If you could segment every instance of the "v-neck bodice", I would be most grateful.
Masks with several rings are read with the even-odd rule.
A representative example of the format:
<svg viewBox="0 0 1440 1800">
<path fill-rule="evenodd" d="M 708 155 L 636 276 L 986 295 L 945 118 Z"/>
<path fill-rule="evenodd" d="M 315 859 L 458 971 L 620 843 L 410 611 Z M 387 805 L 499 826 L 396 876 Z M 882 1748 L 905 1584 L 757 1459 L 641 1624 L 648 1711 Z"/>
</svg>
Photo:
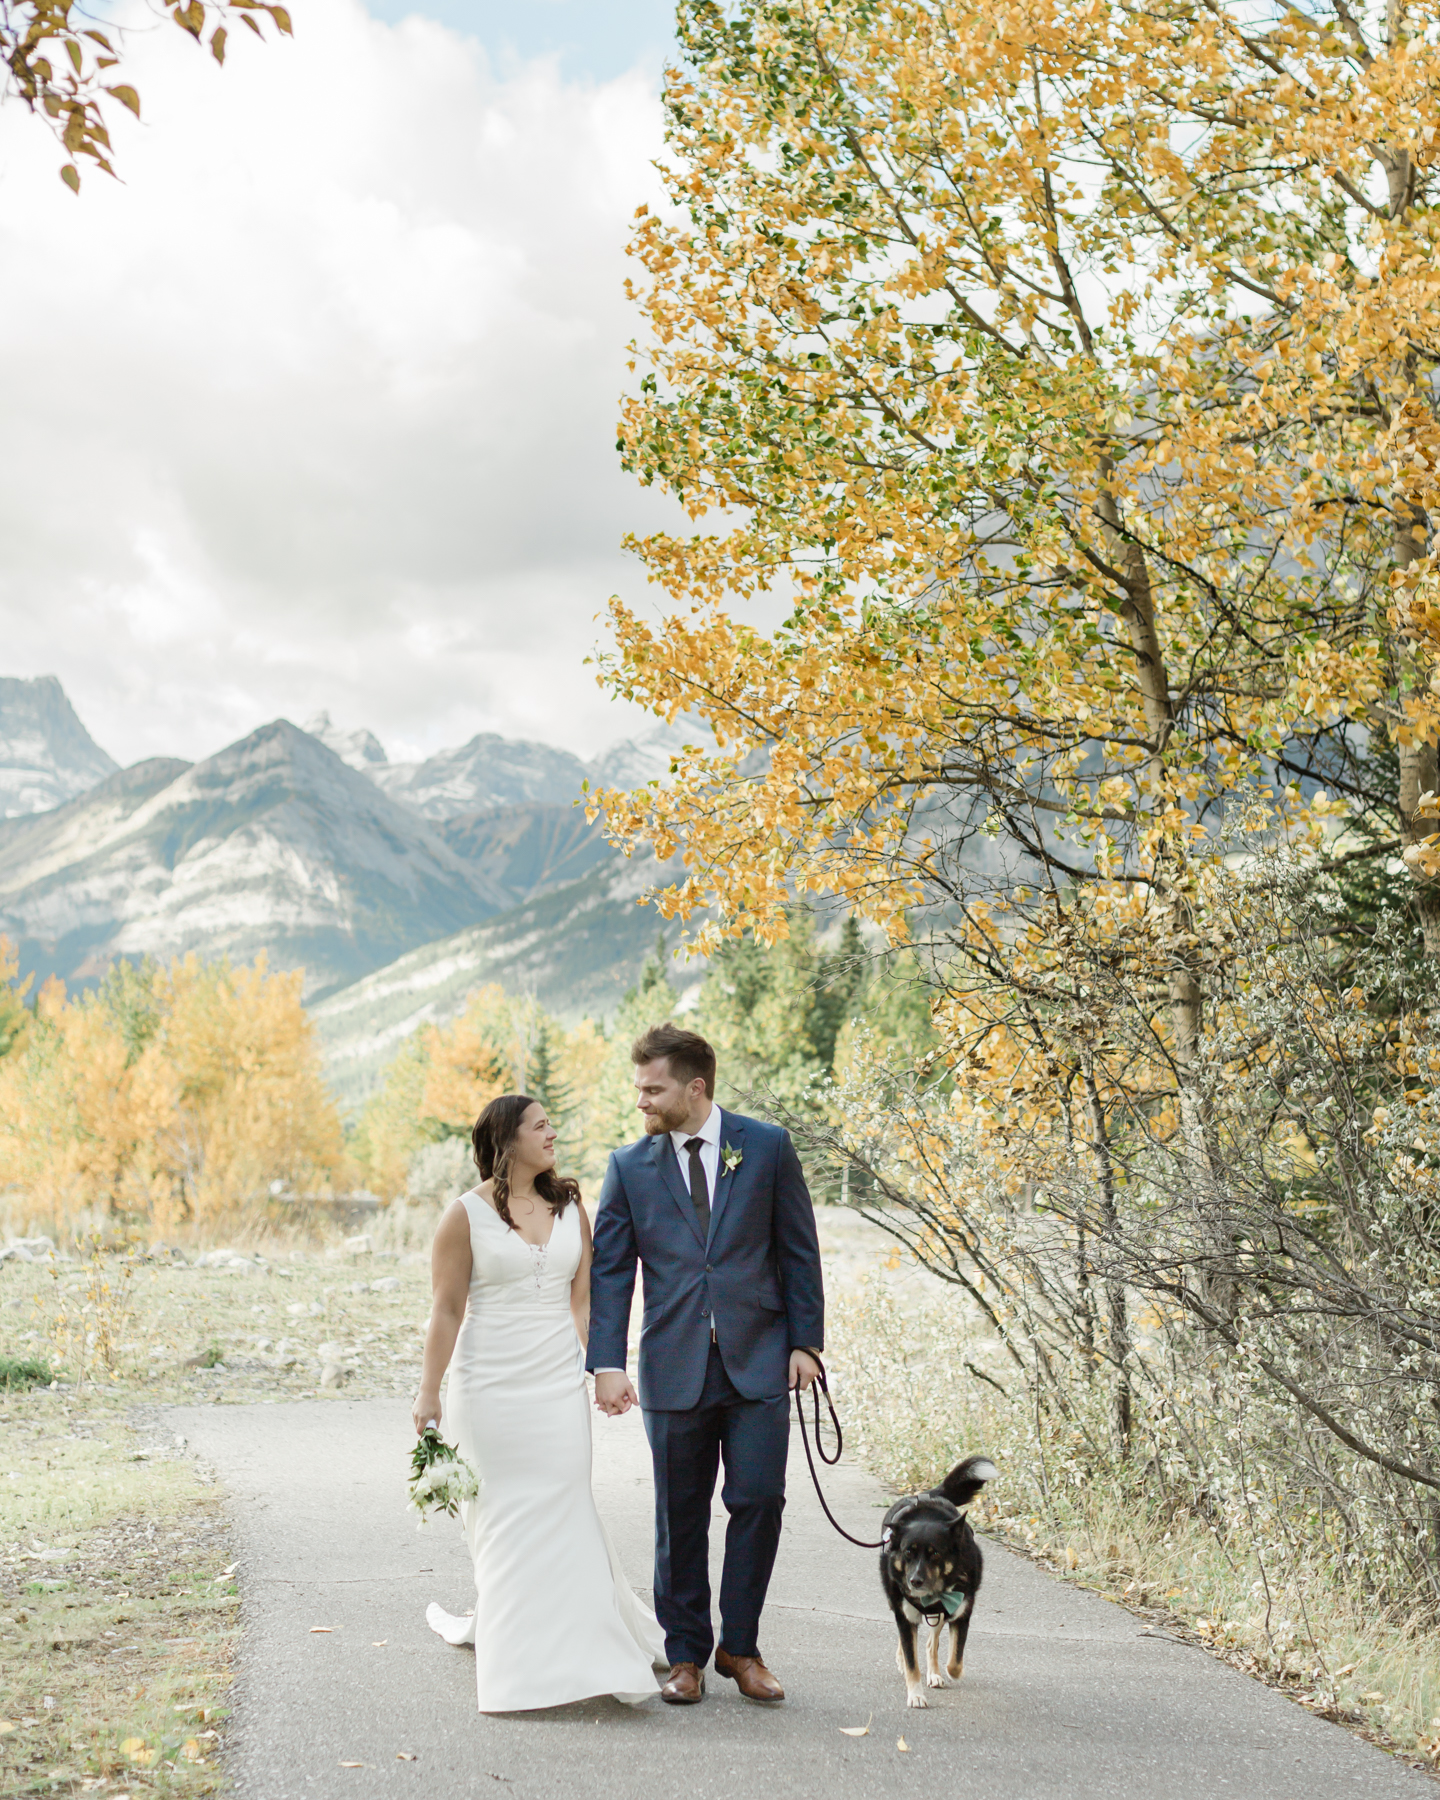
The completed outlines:
<svg viewBox="0 0 1440 1800">
<path fill-rule="evenodd" d="M 463 1197 L 470 1222 L 472 1261 L 468 1304 L 473 1312 L 493 1304 L 545 1304 L 568 1311 L 571 1284 L 579 1265 L 581 1250 L 578 1205 L 572 1202 L 554 1220 L 546 1244 L 533 1245 L 502 1221 L 492 1205 L 474 1190 Z"/>
</svg>

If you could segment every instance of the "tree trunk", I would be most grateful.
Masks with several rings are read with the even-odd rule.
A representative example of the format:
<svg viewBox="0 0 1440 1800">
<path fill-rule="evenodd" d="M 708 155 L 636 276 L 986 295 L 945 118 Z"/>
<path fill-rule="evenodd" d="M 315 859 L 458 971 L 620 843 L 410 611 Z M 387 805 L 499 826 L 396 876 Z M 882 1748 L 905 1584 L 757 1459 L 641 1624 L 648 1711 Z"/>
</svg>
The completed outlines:
<svg viewBox="0 0 1440 1800">
<path fill-rule="evenodd" d="M 1129 1456 L 1133 1407 L 1129 1365 L 1130 1343 L 1124 1281 L 1107 1276 L 1104 1282 L 1106 1306 L 1106 1350 L 1112 1365 L 1111 1432 L 1117 1455 L 1123 1460 Z M 1114 1172 L 1103 1107 L 1091 1068 L 1087 1065 L 1084 1075 L 1091 1129 L 1091 1146 L 1096 1161 L 1101 1213 L 1100 1242 L 1108 1243 L 1112 1256 L 1119 1228 Z"/>
<path fill-rule="evenodd" d="M 1438 823 L 1432 818 L 1416 818 L 1416 810 L 1423 796 L 1435 792 L 1440 781 L 1440 758 L 1435 745 L 1423 741 L 1407 743 L 1397 741 L 1399 769 L 1399 829 L 1402 851 L 1430 835 Z M 1427 957 L 1440 957 L 1440 881 L 1416 876 L 1414 884 L 1414 902 L 1421 924 Z M 1394 544 L 1395 566 L 1403 571 L 1425 552 L 1428 529 L 1423 513 L 1403 512 L 1396 526 Z"/>
<path fill-rule="evenodd" d="M 1399 770 L 1399 831 L 1402 851 L 1431 834 L 1434 821 L 1414 817 L 1422 796 L 1437 789 L 1437 749 L 1432 743 L 1402 743 L 1396 735 Z M 1405 505 L 1403 495 L 1397 494 L 1393 547 L 1394 565 L 1399 572 L 1408 569 L 1428 548 L 1429 522 L 1422 509 Z M 1397 150 L 1381 156 L 1387 177 L 1388 209 L 1392 219 L 1401 219 L 1414 202 L 1415 167 L 1409 151 Z M 1415 905 L 1420 920 L 1427 957 L 1440 957 L 1440 884 L 1433 879 L 1415 878 Z M 1405 0 L 1387 0 L 1385 38 L 1392 51 L 1408 37 Z M 1421 392 L 1412 356 L 1396 371 L 1402 393 L 1431 402 L 1430 390 Z M 1404 646 L 1400 648 L 1400 661 L 1408 660 Z"/>
</svg>

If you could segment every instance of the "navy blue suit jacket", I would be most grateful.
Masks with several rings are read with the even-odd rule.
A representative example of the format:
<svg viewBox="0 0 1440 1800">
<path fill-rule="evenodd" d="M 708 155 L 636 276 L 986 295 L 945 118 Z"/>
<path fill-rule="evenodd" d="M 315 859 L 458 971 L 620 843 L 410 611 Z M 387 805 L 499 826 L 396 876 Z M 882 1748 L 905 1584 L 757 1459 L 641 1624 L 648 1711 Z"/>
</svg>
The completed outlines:
<svg viewBox="0 0 1440 1800">
<path fill-rule="evenodd" d="M 646 1410 L 685 1410 L 697 1405 L 704 1382 L 712 1327 L 730 1380 L 744 1397 L 757 1400 L 787 1391 L 789 1352 L 796 1347 L 823 1348 L 823 1286 L 813 1207 L 793 1143 L 782 1128 L 722 1110 L 720 1164 L 705 1242 L 669 1134 L 646 1137 L 610 1155 L 594 1228 L 588 1368 L 624 1368 L 637 1258 L 644 1270 L 644 1312 L 639 1351 L 639 1393 Z M 727 1172 L 723 1152 L 729 1147 L 741 1153 L 738 1166 Z"/>
</svg>

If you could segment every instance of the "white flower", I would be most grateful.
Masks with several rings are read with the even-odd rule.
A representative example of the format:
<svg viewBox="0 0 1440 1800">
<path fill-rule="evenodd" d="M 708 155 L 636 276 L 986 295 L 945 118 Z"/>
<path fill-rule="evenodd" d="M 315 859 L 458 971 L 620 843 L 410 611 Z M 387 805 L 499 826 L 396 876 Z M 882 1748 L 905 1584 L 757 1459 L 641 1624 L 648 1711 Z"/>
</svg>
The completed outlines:
<svg viewBox="0 0 1440 1800">
<path fill-rule="evenodd" d="M 454 1448 L 431 1436 L 423 1440 L 412 1457 L 412 1473 L 409 1485 L 409 1508 L 419 1514 L 422 1528 L 428 1513 L 437 1511 L 454 1517 L 462 1504 L 478 1497 L 479 1485 L 477 1472 Z M 424 1458 L 422 1467 L 414 1466 Z"/>
</svg>

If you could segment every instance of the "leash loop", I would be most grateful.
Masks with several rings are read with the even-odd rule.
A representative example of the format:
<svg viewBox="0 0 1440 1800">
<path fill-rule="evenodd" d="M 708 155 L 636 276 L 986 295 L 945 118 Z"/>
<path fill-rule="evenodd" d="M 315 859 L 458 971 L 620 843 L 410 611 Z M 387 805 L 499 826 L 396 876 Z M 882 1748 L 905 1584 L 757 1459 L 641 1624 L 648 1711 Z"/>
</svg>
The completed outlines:
<svg viewBox="0 0 1440 1800">
<path fill-rule="evenodd" d="M 843 1434 L 830 1392 L 826 1372 L 822 1360 L 810 1351 L 819 1371 L 811 1387 L 814 1415 L 815 1449 L 826 1466 L 837 1465 L 843 1450 Z M 839 1524 L 826 1501 L 812 1454 L 804 1413 L 802 1390 L 797 1382 L 795 1390 L 797 1413 L 809 1471 L 816 1493 L 826 1517 L 837 1533 L 855 1546 L 866 1549 L 877 1549 L 883 1547 L 883 1539 L 870 1542 L 856 1538 Z M 832 1457 L 825 1454 L 821 1432 L 820 1395 L 823 1391 L 835 1435 L 835 1450 Z"/>
</svg>

